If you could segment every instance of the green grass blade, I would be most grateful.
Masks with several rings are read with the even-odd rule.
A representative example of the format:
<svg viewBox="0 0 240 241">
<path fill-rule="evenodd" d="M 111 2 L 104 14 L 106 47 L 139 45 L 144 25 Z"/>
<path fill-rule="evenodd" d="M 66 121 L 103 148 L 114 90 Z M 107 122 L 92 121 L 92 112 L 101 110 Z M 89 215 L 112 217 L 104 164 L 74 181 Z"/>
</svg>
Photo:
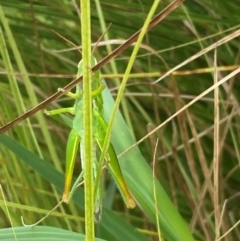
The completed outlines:
<svg viewBox="0 0 240 241">
<path fill-rule="evenodd" d="M 9 241 L 17 240 L 18 241 L 42 241 L 47 240 L 45 241 L 53 240 L 64 241 L 68 240 L 75 241 L 84 241 L 85 239 L 85 235 L 80 234 L 62 229 L 52 227 L 42 226 L 37 226 L 33 228 L 29 227 L 17 227 L 11 228 L 1 229 L 0 234 L 0 240 Z M 103 241 L 103 239 L 98 239 L 97 237 L 96 241 Z"/>
<path fill-rule="evenodd" d="M 137 146 L 125 154 L 119 160 L 120 165 L 130 190 L 138 203 L 145 213 L 151 220 L 154 224 L 156 222 L 155 205 L 153 195 L 153 189 L 152 172 Z M 159 182 L 156 181 L 156 188 L 159 211 L 158 212 L 162 234 L 169 240 L 180 241 L 192 241 L 194 240 L 185 222 L 181 217 Z M 112 143 L 118 155 L 135 143 L 120 113 L 118 111 L 114 124 L 112 135 Z M 104 104 L 104 111 L 106 120 L 108 121 L 110 117 L 114 103 L 112 96 L 108 90 L 104 90 L 103 92 Z"/>
</svg>

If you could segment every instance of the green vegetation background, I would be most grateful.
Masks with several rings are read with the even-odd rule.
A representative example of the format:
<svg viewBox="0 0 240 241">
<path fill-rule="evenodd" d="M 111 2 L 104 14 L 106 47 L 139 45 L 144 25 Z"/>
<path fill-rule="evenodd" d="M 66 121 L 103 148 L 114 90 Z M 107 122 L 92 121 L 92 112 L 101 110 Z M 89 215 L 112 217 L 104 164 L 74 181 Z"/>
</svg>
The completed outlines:
<svg viewBox="0 0 240 241">
<path fill-rule="evenodd" d="M 213 240 L 222 235 L 235 225 L 239 219 L 239 142 L 239 77 L 235 76 L 219 88 L 219 119 L 215 125 L 220 128 L 218 137 L 214 136 L 214 104 L 215 100 L 213 91 L 165 125 L 139 145 L 140 153 L 130 155 L 129 159 L 122 160 L 123 170 L 133 193 L 135 188 L 131 179 L 131 169 L 148 185 L 152 185 L 153 180 L 144 180 L 151 173 L 144 170 L 140 160 L 143 156 L 152 170 L 154 166 L 155 174 L 182 218 L 175 216 L 170 216 L 168 221 L 160 219 L 160 229 L 163 236 L 169 240 L 181 240 L 185 233 L 177 230 L 177 226 L 185 225 L 185 220 L 190 231 L 197 240 Z M 214 84 L 214 51 L 210 52 L 193 61 L 162 81 L 155 85 L 150 85 L 163 73 L 239 28 L 238 1 L 230 1 L 186 0 L 183 4 L 147 34 L 135 62 L 121 106 L 121 112 L 129 129 L 128 133 L 124 131 L 126 127 L 124 121 L 118 116 L 119 125 L 115 125 L 113 135 L 115 146 L 119 146 L 118 154 L 125 150 L 121 145 L 134 143 L 129 133 L 137 140 L 145 136 L 151 128 L 158 126 L 183 106 Z M 0 122 L 2 126 L 45 99 L 75 78 L 77 64 L 81 57 L 78 51 L 69 49 L 71 45 L 56 35 L 52 30 L 80 46 L 80 24 L 76 1 L 30 1 L 2 1 L 0 3 L 1 30 L 0 81 Z M 0 213 L 0 237 L 6 237 L 5 228 L 21 226 L 20 215 L 27 224 L 36 222 L 46 214 L 60 199 L 63 180 L 59 172 L 63 173 L 65 165 L 65 147 L 69 129 L 59 117 L 46 117 L 41 111 L 27 120 L 5 133 L 12 138 L 12 142 L 1 135 L 1 140 L 6 146 L 0 145 L 0 182 L 1 186 Z M 103 224 L 96 226 L 97 237 L 107 240 L 158 240 L 157 213 L 149 203 L 154 203 L 154 197 L 139 191 L 136 195 L 145 206 L 128 211 L 107 172 L 105 176 L 106 184 Z M 141 27 L 151 6 L 151 1 L 114 1 L 106 0 L 101 2 L 103 15 L 97 9 L 96 1 L 91 1 L 92 21 L 92 43 L 96 42 L 103 33 L 100 26 L 100 21 L 104 21 L 109 27 L 102 40 L 112 44 L 107 46 L 99 44 L 93 54 L 100 60 Z M 84 234 L 84 224 L 83 211 L 78 205 L 83 205 L 82 189 L 70 205 L 63 205 L 42 223 L 42 225 L 64 229 Z M 239 37 L 217 48 L 217 65 L 219 69 L 217 73 L 219 80 L 238 67 L 239 57 Z M 117 90 L 132 50 L 131 46 L 111 63 L 100 70 L 114 98 L 117 94 Z M 219 142 L 218 163 L 218 191 L 214 185 L 213 171 L 217 166 L 213 166 L 214 146 Z M 63 97 L 48 106 L 49 109 L 74 104 L 67 98 Z M 158 210 L 164 210 L 169 200 L 162 194 L 157 196 Z M 239 229 L 237 225 L 223 240 L 239 240 Z M 39 168 L 40 158 L 48 161 L 43 165 L 41 175 L 37 173 L 33 163 Z M 43 240 L 48 230 L 39 228 L 39 239 Z M 75 177 L 81 172 L 79 159 L 75 169 Z M 171 1 L 162 1 L 159 6 L 160 11 Z M 67 234 L 55 229 L 56 234 L 65 239 Z M 153 165 L 155 144 L 157 143 L 156 164 Z M 4 55 L 4 43 L 9 57 L 9 62 Z M 214 192 L 219 196 L 219 206 L 217 206 Z M 185 240 L 192 240 L 187 232 Z M 16 240 L 21 240 L 21 235 L 16 235 Z M 175 211 L 165 210 L 170 215 Z M 69 237 L 74 240 L 75 236 L 71 233 Z M 219 224 L 220 235 L 216 233 Z"/>
</svg>

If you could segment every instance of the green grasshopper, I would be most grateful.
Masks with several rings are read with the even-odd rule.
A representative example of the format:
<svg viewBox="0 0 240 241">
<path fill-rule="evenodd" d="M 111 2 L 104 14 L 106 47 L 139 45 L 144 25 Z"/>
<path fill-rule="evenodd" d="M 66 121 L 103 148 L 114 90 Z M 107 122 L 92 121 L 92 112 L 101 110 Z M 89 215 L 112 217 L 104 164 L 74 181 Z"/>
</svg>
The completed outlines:
<svg viewBox="0 0 240 241">
<path fill-rule="evenodd" d="M 75 99 L 75 103 L 73 107 L 57 109 L 44 112 L 48 115 L 53 115 L 65 113 L 69 113 L 74 116 L 72 124 L 72 128 L 69 135 L 67 144 L 66 153 L 65 187 L 62 199 L 64 202 L 68 202 L 74 190 L 74 186 L 71 191 L 71 189 L 73 170 L 79 147 L 80 145 L 80 150 L 82 165 L 82 171 L 76 182 L 78 182 L 83 178 L 84 166 L 83 143 L 81 140 L 84 134 L 83 121 L 83 96 L 82 83 L 76 86 L 76 93 L 69 92 L 65 95 Z M 94 141 L 93 145 L 94 155 L 93 165 L 94 180 L 95 182 L 98 168 L 103 168 L 98 165 L 98 159 L 101 153 L 106 133 L 107 125 L 103 117 L 103 104 L 102 91 L 105 87 L 103 83 L 100 79 L 100 72 L 98 71 L 92 74 L 92 91 L 93 125 Z M 129 208 L 135 208 L 135 203 L 128 189 L 122 174 L 115 151 L 111 143 L 108 148 L 107 155 L 105 158 L 107 166 L 115 180 L 126 205 Z M 95 208 L 94 212 L 95 220 L 98 221 L 101 219 L 102 205 L 102 183 L 97 184 L 95 183 L 97 189 L 95 200 Z M 81 60 L 78 65 L 77 78 L 81 76 L 83 72 L 83 65 Z M 92 57 L 92 67 L 94 67 L 97 63 L 96 59 Z"/>
</svg>

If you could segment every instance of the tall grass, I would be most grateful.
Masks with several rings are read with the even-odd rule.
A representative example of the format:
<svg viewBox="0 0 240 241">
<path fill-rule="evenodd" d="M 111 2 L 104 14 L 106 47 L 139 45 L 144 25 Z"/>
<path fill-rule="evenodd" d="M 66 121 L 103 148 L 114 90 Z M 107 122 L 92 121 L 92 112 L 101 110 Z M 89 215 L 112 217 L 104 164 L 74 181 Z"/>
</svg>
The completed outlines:
<svg viewBox="0 0 240 241">
<path fill-rule="evenodd" d="M 239 28 L 238 3 L 234 1 L 202 1 L 187 1 L 151 31 L 146 34 L 135 61 L 122 98 L 120 108 L 123 118 L 118 112 L 112 132 L 112 141 L 119 155 L 122 169 L 131 190 L 138 203 L 138 207 L 130 211 L 126 209 L 112 181 L 106 173 L 105 201 L 102 222 L 96 226 L 96 236 L 106 240 L 159 240 L 159 235 L 165 240 L 192 240 L 191 233 L 196 240 L 219 240 L 223 234 L 227 235 L 221 240 L 237 240 L 239 235 L 238 189 L 239 155 L 239 115 L 238 75 L 239 41 L 238 32 L 233 39 L 231 34 Z M 80 58 L 78 51 L 68 50 L 72 47 L 56 35 L 52 29 L 80 46 L 79 7 L 72 1 L 31 1 L 2 1 L 0 8 L 1 27 L 0 88 L 0 122 L 2 126 L 42 101 L 75 78 L 76 66 Z M 69 130 L 59 118 L 47 118 L 41 111 L 27 120 L 16 126 L 0 137 L 0 164 L 2 195 L 0 201 L 0 237 L 19 240 L 23 237 L 27 239 L 32 229 L 27 228 L 23 229 L 17 227 L 22 225 L 20 216 L 24 217 L 25 223 L 31 224 L 43 217 L 61 198 L 63 183 L 63 171 L 65 167 L 65 147 Z M 111 22 L 104 39 L 109 45 L 98 46 L 93 52 L 99 61 L 116 47 L 109 43 L 113 40 L 118 43 L 126 39 L 142 26 L 151 6 L 150 1 L 130 2 L 117 1 L 91 2 L 92 42 L 96 42 Z M 35 227 L 42 241 L 48 232 L 52 232 L 54 237 L 76 239 L 84 239 L 84 236 L 77 236 L 73 233 L 64 232 L 64 229 L 84 234 L 84 213 L 83 190 L 79 189 L 70 205 L 62 205 L 41 223 L 44 227 Z M 106 120 L 110 118 L 113 103 L 111 98 L 116 96 L 134 45 L 101 70 L 102 74 L 111 92 L 104 92 Z M 152 83 L 168 71 L 196 54 L 200 53 L 197 59 L 191 58 L 187 64 L 176 70 L 170 75 L 154 85 Z M 72 101 L 63 97 L 50 105 L 49 109 L 73 105 Z M 143 141 L 123 155 L 125 150 L 145 137 Z M 159 12 L 171 1 L 162 1 L 158 7 Z M 80 172 L 80 160 L 77 160 L 75 176 Z M 213 45 L 226 36 L 225 44 Z M 158 127 L 154 134 L 146 136 L 151 130 Z M 203 51 L 212 45 L 212 51 Z M 211 91 L 205 91 L 212 87 Z"/>
</svg>

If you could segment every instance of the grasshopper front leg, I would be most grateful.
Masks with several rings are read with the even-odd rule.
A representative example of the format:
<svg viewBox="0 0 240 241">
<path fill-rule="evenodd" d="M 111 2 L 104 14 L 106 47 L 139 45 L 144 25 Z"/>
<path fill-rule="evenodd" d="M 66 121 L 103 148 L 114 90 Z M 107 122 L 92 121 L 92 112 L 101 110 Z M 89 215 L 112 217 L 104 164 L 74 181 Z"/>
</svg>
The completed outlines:
<svg viewBox="0 0 240 241">
<path fill-rule="evenodd" d="M 73 107 L 69 107 L 67 108 L 62 108 L 51 110 L 52 111 L 44 110 L 44 112 L 45 114 L 50 116 L 55 115 L 66 113 L 68 113 L 74 115 L 75 111 L 75 108 Z"/>
<path fill-rule="evenodd" d="M 62 108 L 51 110 L 52 111 L 44 110 L 44 113 L 47 115 L 56 115 L 66 113 L 68 113 L 72 115 L 75 115 L 75 106 L 73 107 Z M 82 96 L 78 93 L 68 92 L 63 95 L 65 95 L 76 100 L 76 101 Z M 59 91 L 65 92 L 64 91 L 62 88 L 58 88 L 58 92 Z"/>
</svg>

